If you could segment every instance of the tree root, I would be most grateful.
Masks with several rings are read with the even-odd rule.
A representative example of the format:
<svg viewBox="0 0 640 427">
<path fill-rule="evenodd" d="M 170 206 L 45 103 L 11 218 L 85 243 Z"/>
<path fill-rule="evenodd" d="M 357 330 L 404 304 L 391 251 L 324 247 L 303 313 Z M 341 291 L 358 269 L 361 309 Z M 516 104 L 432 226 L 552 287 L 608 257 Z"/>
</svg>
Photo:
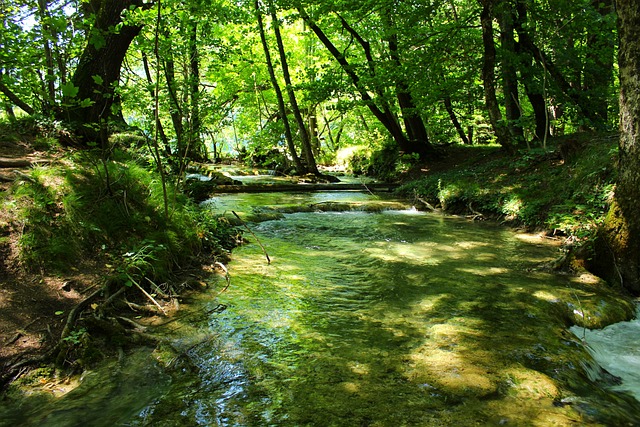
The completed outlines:
<svg viewBox="0 0 640 427">
<path fill-rule="evenodd" d="M 65 339 L 69 336 L 78 317 L 83 310 L 92 302 L 96 299 L 103 290 L 101 287 L 83 300 L 75 307 L 71 311 L 68 316 L 60 337 L 56 344 L 44 353 L 33 357 L 21 360 L 8 367 L 0 379 L 0 390 L 19 377 L 28 370 L 30 366 L 36 365 L 50 360 L 59 358 L 65 347 Z"/>
</svg>

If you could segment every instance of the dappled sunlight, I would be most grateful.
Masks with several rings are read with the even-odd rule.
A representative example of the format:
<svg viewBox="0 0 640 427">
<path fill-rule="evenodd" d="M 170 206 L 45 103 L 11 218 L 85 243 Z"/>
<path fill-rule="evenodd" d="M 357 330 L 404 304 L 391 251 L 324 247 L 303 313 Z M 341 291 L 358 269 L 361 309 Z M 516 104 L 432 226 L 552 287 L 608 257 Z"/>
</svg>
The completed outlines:
<svg viewBox="0 0 640 427">
<path fill-rule="evenodd" d="M 436 245 L 420 245 L 417 249 L 415 245 L 410 245 L 406 243 L 393 243 L 382 242 L 373 247 L 365 248 L 364 252 L 377 259 L 387 262 L 410 262 L 419 265 L 437 265 L 441 260 L 440 248 Z"/>
<path fill-rule="evenodd" d="M 490 275 L 498 275 L 508 273 L 509 269 L 498 267 L 488 267 L 486 268 L 476 267 L 474 268 L 457 268 L 456 270 L 458 271 L 475 275 L 485 276 Z"/>
<path fill-rule="evenodd" d="M 572 357 L 580 350 L 563 342 L 564 310 L 610 311 L 610 300 L 587 290 L 587 281 L 574 282 L 529 268 L 541 259 L 553 258 L 555 248 L 520 238 L 495 226 L 426 214 L 409 218 L 405 212 L 378 214 L 343 212 L 286 214 L 284 219 L 254 224 L 252 228 L 272 260 L 270 265 L 255 240 L 237 249 L 229 266 L 231 285 L 220 295 L 221 286 L 212 286 L 215 300 L 202 299 L 204 309 L 192 308 L 195 313 L 210 313 L 196 321 L 177 322 L 170 328 L 188 336 L 172 344 L 179 351 L 190 349 L 177 359 L 187 367 L 175 387 L 158 401 L 149 414 L 165 405 L 176 408 L 169 417 L 164 412 L 159 419 L 196 420 L 199 424 L 216 425 L 219 419 L 230 425 L 374 425 L 491 425 L 572 426 L 583 418 L 571 405 L 553 405 L 560 397 L 577 392 L 566 387 L 562 376 L 578 375 Z M 223 311 L 210 310 L 220 305 Z"/>
<path fill-rule="evenodd" d="M 560 300 L 556 295 L 545 290 L 538 290 L 533 293 L 533 296 L 542 300 L 553 303 L 557 302 Z"/>
</svg>

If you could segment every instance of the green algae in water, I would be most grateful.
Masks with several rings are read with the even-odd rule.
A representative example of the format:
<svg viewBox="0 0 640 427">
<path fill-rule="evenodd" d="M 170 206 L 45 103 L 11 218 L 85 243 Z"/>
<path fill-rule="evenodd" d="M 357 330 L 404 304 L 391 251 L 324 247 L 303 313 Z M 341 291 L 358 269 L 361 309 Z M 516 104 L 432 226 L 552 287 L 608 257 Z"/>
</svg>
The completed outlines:
<svg viewBox="0 0 640 427">
<path fill-rule="evenodd" d="M 590 397 L 592 386 L 580 376 L 576 361 L 584 355 L 563 324 L 578 296 L 582 308 L 596 298 L 614 306 L 617 300 L 581 282 L 535 270 L 558 255 L 554 249 L 494 225 L 470 224 L 461 220 L 409 212 L 392 212 L 374 215 L 357 212 L 289 214 L 286 219 L 253 226 L 273 261 L 268 266 L 259 246 L 249 244 L 236 252 L 231 266 L 232 286 L 217 300 L 229 308 L 198 327 L 207 329 L 217 337 L 200 345 L 191 355 L 201 374 L 200 391 L 184 408 L 187 418 L 205 425 L 375 426 L 498 425 L 600 425 L 601 420 L 629 420 L 634 416 L 627 412 L 610 414 Z M 578 404 L 564 404 L 568 396 Z"/>
<path fill-rule="evenodd" d="M 584 318 L 624 312 L 624 302 L 596 283 L 546 273 L 537 267 L 559 256 L 557 250 L 536 239 L 496 226 L 410 211 L 393 211 L 376 214 L 357 212 L 296 213 L 251 226 L 273 260 L 268 266 L 259 245 L 250 243 L 237 250 L 230 266 L 231 287 L 213 301 L 209 294 L 185 309 L 185 320 L 171 323 L 163 332 L 172 342 L 172 352 L 155 352 L 159 364 L 165 366 L 157 391 L 135 395 L 108 392 L 110 399 L 124 401 L 138 412 L 128 412 L 114 425 L 149 426 L 201 425 L 224 426 L 418 426 L 523 425 L 527 426 L 622 425 L 637 422 L 638 403 L 614 392 L 604 391 L 580 369 L 580 361 L 588 357 L 578 340 L 564 328 L 581 313 Z M 288 196 L 234 196 L 225 209 L 250 210 L 244 206 L 291 204 Z M 59 410 L 77 412 L 88 424 L 104 415 L 93 406 L 83 412 L 61 400 Z M 310 203 L 322 203 L 331 197 L 316 193 Z M 24 425 L 40 425 L 41 416 L 32 416 L 33 423 Z M 310 198 L 298 197 L 295 202 L 308 203 Z M 215 310 L 219 303 L 227 307 L 224 311 Z"/>
</svg>

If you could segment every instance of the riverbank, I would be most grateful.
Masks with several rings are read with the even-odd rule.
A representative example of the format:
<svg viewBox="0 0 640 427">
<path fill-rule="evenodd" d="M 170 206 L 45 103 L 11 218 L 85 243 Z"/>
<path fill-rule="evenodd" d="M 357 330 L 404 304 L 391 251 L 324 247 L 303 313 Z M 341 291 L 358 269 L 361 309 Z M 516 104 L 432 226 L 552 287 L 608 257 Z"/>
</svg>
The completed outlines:
<svg viewBox="0 0 640 427">
<path fill-rule="evenodd" d="M 95 362 L 114 355 L 128 346 L 144 340 L 140 335 L 129 333 L 135 328 L 139 318 L 170 315 L 179 305 L 179 296 L 189 289 L 202 287 L 202 278 L 211 276 L 219 261 L 225 262 L 238 234 L 210 212 L 201 209 L 177 190 L 176 183 L 161 179 L 142 150 L 112 151 L 107 159 L 97 151 L 73 152 L 60 147 L 53 129 L 32 120 L 24 120 L 13 124 L 2 123 L 0 132 L 0 388 L 30 368 L 51 364 L 68 371 L 82 371 Z M 121 139 L 135 136 L 118 135 Z"/>
<path fill-rule="evenodd" d="M 557 268 L 574 272 L 586 269 L 599 274 L 591 256 L 598 228 L 603 222 L 613 195 L 617 173 L 618 133 L 602 134 L 582 133 L 551 139 L 545 148 L 522 149 L 515 157 L 508 155 L 495 146 L 451 147 L 443 160 L 415 167 L 407 173 L 398 193 L 411 200 L 422 209 L 465 215 L 476 220 L 490 219 L 516 228 L 543 233 L 549 238 L 560 240 L 569 256 L 558 262 Z"/>
</svg>

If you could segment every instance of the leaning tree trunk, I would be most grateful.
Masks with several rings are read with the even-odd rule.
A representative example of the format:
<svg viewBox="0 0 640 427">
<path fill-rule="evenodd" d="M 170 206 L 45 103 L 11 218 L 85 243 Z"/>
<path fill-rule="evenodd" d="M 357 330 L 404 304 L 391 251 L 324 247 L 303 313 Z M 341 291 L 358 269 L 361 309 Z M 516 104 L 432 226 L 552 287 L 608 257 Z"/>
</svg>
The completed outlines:
<svg viewBox="0 0 640 427">
<path fill-rule="evenodd" d="M 625 288 L 635 294 L 640 294 L 640 214 L 640 141 L 640 81 L 637 77 L 640 73 L 640 46 L 637 42 L 640 38 L 640 8 L 635 0 L 617 0 L 618 24 L 620 42 L 619 51 L 619 67 L 621 91 L 620 98 L 620 129 L 618 179 L 614 202 L 606 219 L 601 235 L 605 247 L 600 249 L 600 254 L 606 255 L 608 251 L 614 256 L 606 258 L 611 261 L 606 278 L 618 282 Z"/>
<path fill-rule="evenodd" d="M 269 7 L 274 33 L 276 40 L 286 87 L 286 91 L 289 97 L 290 105 L 296 121 L 301 139 L 302 145 L 302 151 L 308 172 L 319 175 L 319 173 L 313 151 L 308 130 L 307 129 L 296 98 L 290 75 L 287 58 L 282 39 L 277 14 L 273 2 L 269 0 Z"/>
<path fill-rule="evenodd" d="M 278 110 L 283 123 L 286 141 L 289 152 L 295 164 L 297 173 L 301 174 L 306 173 L 306 169 L 302 163 L 297 153 L 288 119 L 282 91 L 276 77 L 266 36 L 262 16 L 260 9 L 259 1 L 255 0 L 254 5 L 256 17 L 262 45 L 271 82 L 275 92 L 278 105 Z"/>
<path fill-rule="evenodd" d="M 82 53 L 74 75 L 71 81 L 75 89 L 67 92 L 64 102 L 66 106 L 65 118 L 75 126 L 79 134 L 85 137 L 83 145 L 98 138 L 109 120 L 117 119 L 119 114 L 113 111 L 115 95 L 115 90 L 120 78 L 121 65 L 131 42 L 141 30 L 141 26 L 122 25 L 121 13 L 132 6 L 143 7 L 143 0 L 102 0 L 92 2 L 85 7 L 93 9 L 86 12 L 95 14 L 95 22 L 89 33 L 87 45 Z"/>
<path fill-rule="evenodd" d="M 408 140 L 398 122 L 385 103 L 384 99 L 380 100 L 385 106 L 381 109 L 376 105 L 376 101 L 371 95 L 369 90 L 363 82 L 356 70 L 348 61 L 345 53 L 340 51 L 333 43 L 324 32 L 306 12 L 302 6 L 298 4 L 297 9 L 300 14 L 300 16 L 323 44 L 338 63 L 360 95 L 361 99 L 369 109 L 374 116 L 386 129 L 397 144 L 400 150 L 405 153 L 410 154 L 416 153 L 423 157 L 427 154 L 424 150 L 420 150 L 420 147 L 413 144 Z M 366 128 L 366 122 L 364 119 L 363 122 Z"/>
<path fill-rule="evenodd" d="M 491 125 L 498 142 L 506 150 L 511 153 L 515 152 L 515 148 L 511 142 L 508 129 L 503 122 L 499 104 L 496 97 L 495 78 L 495 73 L 496 51 L 494 40 L 493 20 L 494 16 L 493 12 L 495 0 L 479 0 L 483 8 L 481 14 L 481 21 L 483 45 L 484 49 L 482 74 L 485 96 L 485 101 Z"/>
<path fill-rule="evenodd" d="M 599 19 L 587 28 L 586 65 L 584 71 L 584 88 L 587 94 L 588 103 L 597 121 L 593 125 L 598 129 L 606 128 L 608 118 L 609 90 L 613 81 L 615 42 L 615 37 L 610 22 L 607 18 L 614 10 L 613 0 L 592 0 L 592 5 L 599 15 Z"/>
</svg>

